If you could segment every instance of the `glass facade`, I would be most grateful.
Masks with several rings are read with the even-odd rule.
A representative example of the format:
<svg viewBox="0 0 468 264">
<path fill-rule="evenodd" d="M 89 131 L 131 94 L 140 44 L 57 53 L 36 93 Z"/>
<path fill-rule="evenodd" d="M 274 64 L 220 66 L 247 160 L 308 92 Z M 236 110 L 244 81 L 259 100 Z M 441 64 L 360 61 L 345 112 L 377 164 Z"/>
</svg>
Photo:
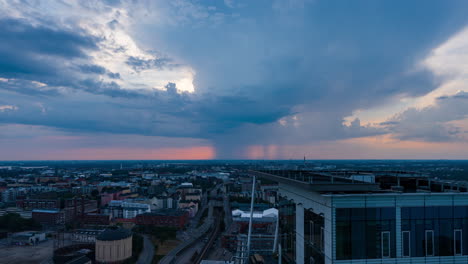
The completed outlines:
<svg viewBox="0 0 468 264">
<path fill-rule="evenodd" d="M 396 256 L 395 217 L 395 207 L 389 208 L 336 208 L 336 260 L 366 259 L 387 258 L 393 258 Z"/>
<path fill-rule="evenodd" d="M 468 247 L 467 243 L 468 219 L 468 206 L 430 206 L 426 207 L 401 207 L 402 233 L 407 232 L 410 234 L 407 243 L 403 236 L 402 247 L 405 254 L 405 246 L 409 245 L 409 257 L 446 256 L 462 255 L 466 254 Z"/>
<path fill-rule="evenodd" d="M 280 200 L 278 205 L 280 220 L 280 242 L 282 250 L 283 263 L 295 263 L 295 245 L 296 240 L 295 225 L 295 202 L 280 197 Z"/>
<path fill-rule="evenodd" d="M 305 261 L 306 263 L 323 264 L 324 262 L 324 225 L 324 217 L 309 210 L 304 210 L 304 229 Z"/>
<path fill-rule="evenodd" d="M 402 256 L 405 257 L 410 257 L 411 255 L 411 249 L 410 245 L 411 241 L 410 236 L 410 231 L 402 231 Z"/>
</svg>

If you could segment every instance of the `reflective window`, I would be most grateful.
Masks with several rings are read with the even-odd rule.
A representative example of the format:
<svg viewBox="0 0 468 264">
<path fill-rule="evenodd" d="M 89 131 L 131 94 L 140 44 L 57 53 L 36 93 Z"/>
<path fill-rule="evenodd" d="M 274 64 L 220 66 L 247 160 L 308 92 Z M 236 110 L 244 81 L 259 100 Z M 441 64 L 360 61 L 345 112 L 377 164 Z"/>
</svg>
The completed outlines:
<svg viewBox="0 0 468 264">
<path fill-rule="evenodd" d="M 390 232 L 386 231 L 381 233 L 381 242 L 382 258 L 389 258 L 390 256 Z"/>
<path fill-rule="evenodd" d="M 450 256 L 466 254 L 468 246 L 468 233 L 460 230 L 468 230 L 468 206 L 428 206 L 426 207 L 405 207 L 401 208 L 401 225 L 402 231 L 411 231 L 409 235 L 410 253 L 411 257 L 424 257 L 429 253 L 435 256 Z M 431 230 L 432 233 L 428 235 L 432 237 L 431 241 L 426 242 L 426 230 Z M 426 243 L 431 245 L 428 253 L 426 250 Z"/>
<path fill-rule="evenodd" d="M 462 230 L 458 229 L 456 230 L 454 230 L 454 254 L 457 255 L 462 255 Z"/>
<path fill-rule="evenodd" d="M 402 256 L 405 257 L 410 257 L 411 255 L 410 250 L 411 252 L 410 241 L 410 231 L 403 231 L 402 234 Z"/>
<path fill-rule="evenodd" d="M 396 211 L 394 207 L 386 208 L 337 208 L 336 211 L 336 258 L 339 260 L 362 259 L 377 259 L 382 258 L 382 252 L 385 251 L 385 255 L 394 259 L 396 250 L 395 225 L 395 213 Z M 386 237 L 382 238 L 384 231 Z M 383 240 L 387 241 L 383 245 Z M 385 245 L 385 250 L 382 249 Z"/>
<path fill-rule="evenodd" d="M 425 242 L 426 256 L 434 256 L 434 234 L 433 230 L 426 230 L 425 233 Z"/>
<path fill-rule="evenodd" d="M 324 229 L 325 228 L 321 227 L 320 232 L 320 239 L 321 243 L 320 248 L 323 252 L 324 251 L 324 247 L 325 243 L 324 242 Z"/>
<path fill-rule="evenodd" d="M 310 236 L 310 242 L 311 244 L 315 244 L 315 240 L 314 235 L 315 233 L 312 231 L 315 230 L 314 227 L 314 221 L 310 221 L 310 231 L 311 229 Z"/>
</svg>

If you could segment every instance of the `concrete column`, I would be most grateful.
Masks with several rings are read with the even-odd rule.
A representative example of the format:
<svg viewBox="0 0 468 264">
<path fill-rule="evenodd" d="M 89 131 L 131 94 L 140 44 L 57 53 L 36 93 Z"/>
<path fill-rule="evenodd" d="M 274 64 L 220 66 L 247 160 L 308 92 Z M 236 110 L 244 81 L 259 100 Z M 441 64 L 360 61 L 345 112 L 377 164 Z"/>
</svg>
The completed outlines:
<svg viewBox="0 0 468 264">
<path fill-rule="evenodd" d="M 304 253 L 305 248 L 304 245 L 304 208 L 302 204 L 300 203 L 296 203 L 296 263 L 304 263 L 305 254 Z"/>
<path fill-rule="evenodd" d="M 401 207 L 396 207 L 396 230 L 395 238 L 396 236 L 396 256 L 397 258 L 401 258 L 402 256 L 402 248 L 401 223 Z"/>
</svg>

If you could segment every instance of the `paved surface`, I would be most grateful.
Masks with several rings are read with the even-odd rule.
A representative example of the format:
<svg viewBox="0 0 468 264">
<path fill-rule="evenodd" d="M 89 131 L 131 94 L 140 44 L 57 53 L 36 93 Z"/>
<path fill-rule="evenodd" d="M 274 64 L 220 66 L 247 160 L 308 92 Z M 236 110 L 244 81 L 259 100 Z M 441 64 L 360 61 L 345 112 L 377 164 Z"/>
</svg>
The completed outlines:
<svg viewBox="0 0 468 264">
<path fill-rule="evenodd" d="M 9 246 L 0 248 L 0 263 L 19 264 L 28 263 L 37 264 L 41 263 L 45 263 L 52 258 L 53 250 L 53 240 L 47 240 L 49 241 L 42 242 L 35 246 Z"/>
<path fill-rule="evenodd" d="M 207 202 L 207 194 L 205 194 L 202 200 L 202 208 L 192 221 L 191 221 L 187 231 L 182 233 L 179 238 L 185 242 L 182 243 L 174 249 L 159 262 L 161 264 L 184 263 L 191 263 L 189 262 L 181 262 L 185 260 L 187 255 L 190 255 L 190 258 L 198 247 L 204 248 L 203 247 L 205 243 L 201 240 L 203 239 L 205 233 L 209 230 L 213 223 L 213 219 L 208 216 L 205 221 L 200 227 L 196 228 L 201 215 L 203 211 L 209 205 Z M 215 194 L 221 185 L 217 185 L 213 190 L 209 190 L 211 195 Z M 191 256 L 189 251 L 186 255 L 185 249 L 192 252 Z M 182 259 L 180 261 L 179 258 L 183 255 Z"/>
<path fill-rule="evenodd" d="M 230 261 L 232 257 L 232 253 L 223 248 L 221 244 L 221 238 L 218 238 L 214 243 L 212 250 L 210 251 L 208 257 L 205 259 L 210 260 L 216 260 L 220 261 L 222 260 L 226 261 Z"/>
<path fill-rule="evenodd" d="M 196 251 L 200 252 L 202 251 L 205 244 L 202 240 L 203 239 L 198 239 L 200 240 L 185 250 L 178 256 L 175 258 L 175 262 L 173 263 L 178 263 L 183 264 L 188 263 L 192 263 L 191 258 Z"/>
<path fill-rule="evenodd" d="M 137 264 L 147 264 L 151 263 L 154 255 L 154 246 L 153 244 L 147 235 L 143 235 L 144 246 L 143 250 L 140 254 Z"/>
</svg>

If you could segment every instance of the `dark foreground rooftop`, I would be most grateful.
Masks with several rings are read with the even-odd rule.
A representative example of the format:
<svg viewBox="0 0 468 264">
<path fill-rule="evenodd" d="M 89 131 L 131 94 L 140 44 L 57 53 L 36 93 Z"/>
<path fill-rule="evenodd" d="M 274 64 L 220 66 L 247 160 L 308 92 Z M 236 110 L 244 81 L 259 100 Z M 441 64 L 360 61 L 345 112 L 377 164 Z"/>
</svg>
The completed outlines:
<svg viewBox="0 0 468 264">
<path fill-rule="evenodd" d="M 421 193 L 428 192 L 468 192 L 468 182 L 464 181 L 453 181 L 431 178 L 426 175 L 420 173 L 399 171 L 316 171 L 294 170 L 251 170 L 248 174 L 253 175 L 296 187 L 322 193 L 345 193 L 394 192 L 413 193 L 417 192 Z"/>
</svg>

